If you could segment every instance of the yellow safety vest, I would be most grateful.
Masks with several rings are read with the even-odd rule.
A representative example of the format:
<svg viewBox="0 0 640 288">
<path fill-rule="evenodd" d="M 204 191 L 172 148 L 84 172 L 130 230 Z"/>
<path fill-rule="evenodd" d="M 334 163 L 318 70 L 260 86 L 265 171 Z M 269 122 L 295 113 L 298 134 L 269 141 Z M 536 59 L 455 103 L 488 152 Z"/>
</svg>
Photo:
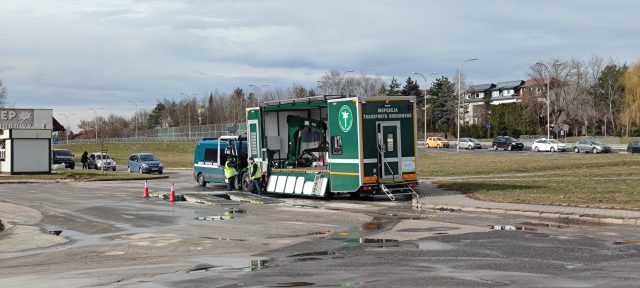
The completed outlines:
<svg viewBox="0 0 640 288">
<path fill-rule="evenodd" d="M 235 168 L 231 167 L 228 165 L 230 161 L 227 161 L 225 164 L 224 173 L 225 171 L 225 178 L 228 179 L 238 174 Z"/>
<path fill-rule="evenodd" d="M 262 172 L 260 167 L 255 161 L 250 167 L 250 172 L 249 170 L 250 175 L 254 175 L 254 171 L 253 170 L 255 166 L 256 168 L 255 176 L 252 176 L 252 179 L 257 179 L 261 178 L 261 176 Z"/>
</svg>

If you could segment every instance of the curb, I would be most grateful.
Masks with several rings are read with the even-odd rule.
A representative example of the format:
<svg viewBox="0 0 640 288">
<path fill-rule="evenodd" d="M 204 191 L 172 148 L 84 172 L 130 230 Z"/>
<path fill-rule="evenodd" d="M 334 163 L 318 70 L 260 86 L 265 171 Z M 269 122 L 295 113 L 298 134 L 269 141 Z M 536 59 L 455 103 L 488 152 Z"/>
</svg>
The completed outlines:
<svg viewBox="0 0 640 288">
<path fill-rule="evenodd" d="M 423 204 L 417 202 L 414 197 L 412 201 L 412 208 L 416 210 L 434 209 L 435 210 L 443 209 L 456 211 L 473 212 L 479 212 L 499 214 L 503 214 L 516 215 L 528 217 L 551 219 L 567 219 L 586 222 L 601 224 L 632 225 L 640 226 L 640 218 L 627 218 L 603 217 L 596 215 L 578 214 L 556 213 L 533 211 L 528 211 L 490 208 L 468 207 L 462 207 L 450 205 Z"/>
</svg>

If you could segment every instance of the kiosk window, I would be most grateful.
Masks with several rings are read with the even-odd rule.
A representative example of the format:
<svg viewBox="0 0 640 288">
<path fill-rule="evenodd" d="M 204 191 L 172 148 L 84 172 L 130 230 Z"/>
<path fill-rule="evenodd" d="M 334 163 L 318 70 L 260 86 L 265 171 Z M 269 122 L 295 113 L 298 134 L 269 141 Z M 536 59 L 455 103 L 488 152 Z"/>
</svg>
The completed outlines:
<svg viewBox="0 0 640 288">
<path fill-rule="evenodd" d="M 342 137 L 340 136 L 333 136 L 332 139 L 332 154 L 337 155 L 341 155 L 343 150 L 342 147 Z"/>
<path fill-rule="evenodd" d="M 205 149 L 204 161 L 207 162 L 212 162 L 217 163 L 218 161 L 218 150 L 216 149 L 206 148 L 208 149 Z"/>
</svg>

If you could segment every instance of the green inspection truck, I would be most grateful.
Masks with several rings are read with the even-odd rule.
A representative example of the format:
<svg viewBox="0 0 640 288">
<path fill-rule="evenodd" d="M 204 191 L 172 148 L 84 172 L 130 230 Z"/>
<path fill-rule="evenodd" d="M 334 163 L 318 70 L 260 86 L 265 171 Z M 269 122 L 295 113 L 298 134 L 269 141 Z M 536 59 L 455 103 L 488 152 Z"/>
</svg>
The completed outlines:
<svg viewBox="0 0 640 288">
<path fill-rule="evenodd" d="M 258 162 L 264 172 L 266 191 L 270 193 L 289 194 L 320 197 L 347 193 L 353 196 L 368 194 L 383 194 L 394 200 L 397 194 L 415 194 L 413 188 L 417 185 L 416 162 L 416 110 L 414 97 L 395 96 L 381 97 L 348 97 L 336 95 L 326 95 L 313 97 L 266 102 L 258 107 L 246 109 L 248 154 Z"/>
</svg>

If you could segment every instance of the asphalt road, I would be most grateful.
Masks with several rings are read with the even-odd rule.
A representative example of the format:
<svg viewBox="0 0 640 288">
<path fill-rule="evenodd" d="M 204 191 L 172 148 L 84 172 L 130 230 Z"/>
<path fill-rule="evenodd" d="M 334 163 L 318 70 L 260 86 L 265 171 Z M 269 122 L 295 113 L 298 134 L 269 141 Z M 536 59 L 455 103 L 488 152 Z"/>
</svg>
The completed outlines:
<svg viewBox="0 0 640 288">
<path fill-rule="evenodd" d="M 142 182 L 110 182 L 0 185 L 0 219 L 13 226 L 0 233 L 0 287 L 370 287 L 636 287 L 640 281 L 640 245 L 640 233 L 635 226 L 597 226 L 579 223 L 561 223 L 503 215 L 411 210 L 409 202 L 374 200 L 279 198 L 284 203 L 259 205 L 246 203 L 234 206 L 234 219 L 219 221 L 200 221 L 198 217 L 224 215 L 230 206 L 212 206 L 183 202 L 171 204 L 158 198 L 142 199 Z M 188 170 L 168 170 L 169 178 L 150 182 L 151 191 L 169 191 L 170 183 L 175 182 L 177 193 L 223 190 L 222 186 L 202 188 L 196 186 Z M 525 229 L 516 231 L 492 230 L 489 225 L 510 225 Z M 48 235 L 49 231 L 61 231 L 60 236 Z"/>
</svg>

